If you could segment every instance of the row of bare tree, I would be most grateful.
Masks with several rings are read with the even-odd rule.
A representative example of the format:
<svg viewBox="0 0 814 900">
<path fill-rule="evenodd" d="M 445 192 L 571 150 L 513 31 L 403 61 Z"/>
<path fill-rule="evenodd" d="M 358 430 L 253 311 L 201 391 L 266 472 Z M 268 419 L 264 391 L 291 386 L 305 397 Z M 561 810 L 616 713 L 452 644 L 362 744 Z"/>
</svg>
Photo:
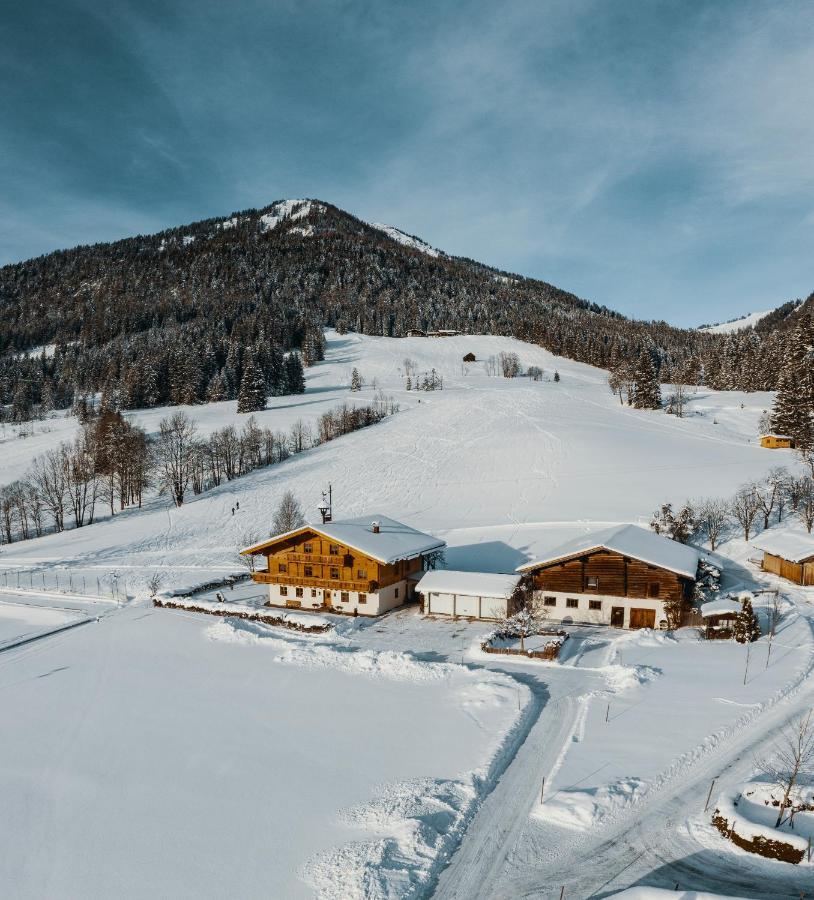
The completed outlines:
<svg viewBox="0 0 814 900">
<path fill-rule="evenodd" d="M 117 412 L 106 410 L 85 422 L 76 440 L 63 443 L 34 459 L 32 466 L 24 478 L 0 488 L 0 534 L 6 543 L 43 534 L 47 528 L 61 532 L 68 523 L 81 527 L 94 521 L 98 504 L 105 503 L 113 516 L 117 501 L 120 509 L 133 504 L 141 505 L 151 467 L 148 443 L 144 431 L 128 421 Z"/>
<path fill-rule="evenodd" d="M 189 490 L 197 494 L 256 469 L 279 463 L 291 456 L 354 431 L 367 427 L 398 411 L 398 405 L 389 397 L 379 394 L 371 405 L 353 406 L 342 404 L 320 416 L 315 429 L 301 420 L 295 422 L 288 433 L 259 427 L 254 417 L 250 417 L 240 432 L 232 425 L 217 430 L 207 437 L 200 437 L 195 422 L 181 411 L 161 421 L 154 449 L 155 465 L 160 488 L 170 495 L 176 506 L 182 505 Z"/>
</svg>

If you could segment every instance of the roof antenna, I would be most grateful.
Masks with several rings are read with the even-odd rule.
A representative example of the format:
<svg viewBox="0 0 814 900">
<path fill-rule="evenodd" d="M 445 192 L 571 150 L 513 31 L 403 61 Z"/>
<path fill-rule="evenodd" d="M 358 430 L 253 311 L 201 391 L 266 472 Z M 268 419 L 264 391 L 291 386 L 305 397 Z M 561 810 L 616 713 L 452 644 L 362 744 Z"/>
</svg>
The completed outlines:
<svg viewBox="0 0 814 900">
<path fill-rule="evenodd" d="M 322 518 L 322 523 L 324 524 L 332 521 L 332 487 L 330 482 L 327 491 L 322 491 L 322 502 L 318 508 Z"/>
</svg>

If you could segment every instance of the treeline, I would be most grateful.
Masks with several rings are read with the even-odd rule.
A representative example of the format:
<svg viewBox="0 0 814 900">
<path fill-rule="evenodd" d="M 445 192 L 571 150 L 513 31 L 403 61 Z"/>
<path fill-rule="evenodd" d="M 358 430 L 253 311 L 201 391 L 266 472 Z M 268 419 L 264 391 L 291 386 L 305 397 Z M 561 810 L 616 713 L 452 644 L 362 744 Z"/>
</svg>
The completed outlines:
<svg viewBox="0 0 814 900">
<path fill-rule="evenodd" d="M 235 398 L 239 390 L 245 351 L 258 361 L 270 393 L 297 392 L 284 355 L 298 349 L 306 366 L 321 353 L 321 329 L 325 326 L 372 335 L 403 336 L 412 328 L 513 335 L 573 359 L 606 368 L 620 361 L 636 362 L 647 351 L 660 381 L 674 381 L 676 372 L 690 366 L 713 387 L 736 387 L 748 390 L 772 387 L 783 340 L 756 331 L 724 336 L 629 319 L 546 283 L 506 274 L 466 259 L 428 255 L 400 243 L 331 205 L 312 203 L 284 216 L 280 204 L 234 215 L 228 228 L 219 220 L 208 220 L 157 234 L 59 252 L 0 269 L 0 306 L 4 314 L 0 337 L 0 405 L 20 421 L 44 408 L 68 408 L 82 392 L 117 395 L 123 408 Z M 53 344 L 51 355 L 22 356 L 22 350 Z M 271 215 L 283 217 L 272 228 L 267 225 Z"/>
<path fill-rule="evenodd" d="M 341 404 L 320 416 L 314 428 L 299 419 L 288 432 L 259 427 L 252 415 L 240 430 L 231 425 L 202 437 L 193 418 L 180 411 L 160 421 L 158 435 L 151 441 L 142 428 L 132 424 L 117 410 L 88 411 L 80 434 L 73 442 L 66 442 L 35 459 L 26 477 L 0 488 L 0 538 L 6 543 L 94 523 L 101 508 L 112 516 L 129 506 L 141 506 L 148 486 L 170 497 L 175 506 L 182 506 L 191 491 L 195 495 L 260 468 L 277 464 L 298 453 L 376 423 L 398 411 L 398 403 L 380 392 L 370 405 L 352 406 Z"/>
</svg>

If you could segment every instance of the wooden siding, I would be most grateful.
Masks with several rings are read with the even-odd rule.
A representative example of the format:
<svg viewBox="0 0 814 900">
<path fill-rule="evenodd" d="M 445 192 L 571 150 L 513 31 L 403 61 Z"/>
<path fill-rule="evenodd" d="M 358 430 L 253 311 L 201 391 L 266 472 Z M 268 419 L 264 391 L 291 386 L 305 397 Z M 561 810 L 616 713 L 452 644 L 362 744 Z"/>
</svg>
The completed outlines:
<svg viewBox="0 0 814 900">
<path fill-rule="evenodd" d="M 565 562 L 548 564 L 534 570 L 534 586 L 539 591 L 553 591 L 663 600 L 682 599 L 690 580 L 671 572 L 607 550 L 599 550 Z M 651 593 L 651 585 L 658 584 L 658 594 Z"/>
<path fill-rule="evenodd" d="M 763 564 L 763 569 L 798 584 L 808 586 L 814 585 L 814 562 L 808 561 L 797 563 L 769 553 L 764 551 Z"/>
<path fill-rule="evenodd" d="M 254 580 L 259 582 L 314 587 L 332 590 L 349 590 L 373 593 L 384 587 L 395 584 L 411 575 L 421 573 L 422 561 L 420 557 L 386 565 L 354 549 L 336 542 L 314 531 L 305 531 L 282 541 L 268 549 L 266 570 L 254 573 Z M 310 544 L 311 552 L 307 554 L 305 546 Z M 336 570 L 337 577 L 332 577 L 331 570 Z M 305 568 L 310 566 L 310 574 L 306 575 Z"/>
<path fill-rule="evenodd" d="M 785 449 L 794 447 L 794 442 L 791 438 L 768 435 L 760 437 L 760 443 L 762 447 L 772 449 Z"/>
</svg>

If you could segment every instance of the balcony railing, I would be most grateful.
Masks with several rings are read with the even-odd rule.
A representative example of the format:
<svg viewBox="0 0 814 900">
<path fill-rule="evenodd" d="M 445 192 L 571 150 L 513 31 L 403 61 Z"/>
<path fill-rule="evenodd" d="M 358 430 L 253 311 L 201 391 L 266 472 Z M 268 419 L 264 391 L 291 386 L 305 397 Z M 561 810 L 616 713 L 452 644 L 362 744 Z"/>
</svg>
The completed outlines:
<svg viewBox="0 0 814 900">
<path fill-rule="evenodd" d="M 262 571 L 252 573 L 252 579 L 257 583 L 282 585 L 299 587 L 318 588 L 329 590 L 339 590 L 370 593 L 374 593 L 379 589 L 376 581 L 345 581 L 337 579 L 328 579 L 281 575 Z"/>
<path fill-rule="evenodd" d="M 328 555 L 297 553 L 290 553 L 285 555 L 286 559 L 291 562 L 312 563 L 339 566 L 347 565 L 347 557 L 340 555 Z"/>
</svg>

